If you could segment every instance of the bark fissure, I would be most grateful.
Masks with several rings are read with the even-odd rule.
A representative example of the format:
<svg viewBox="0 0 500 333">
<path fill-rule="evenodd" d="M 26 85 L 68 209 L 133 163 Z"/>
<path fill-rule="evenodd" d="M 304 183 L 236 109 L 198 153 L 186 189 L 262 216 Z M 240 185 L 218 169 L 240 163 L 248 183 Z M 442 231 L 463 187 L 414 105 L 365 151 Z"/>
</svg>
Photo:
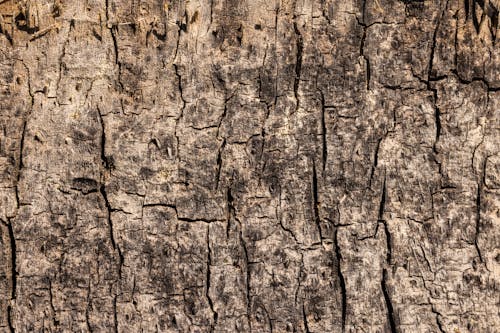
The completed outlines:
<svg viewBox="0 0 500 333">
<path fill-rule="evenodd" d="M 293 25 L 296 36 L 296 60 L 295 69 L 294 90 L 294 94 L 296 102 L 296 112 L 300 105 L 300 100 L 298 91 L 301 77 L 302 64 L 303 50 L 303 38 L 299 29 L 296 21 L 294 21 Z"/>
<path fill-rule="evenodd" d="M 302 308 L 302 313 L 304 325 L 305 331 L 307 333 L 311 333 L 309 326 L 305 309 L 305 305 L 303 303 Z"/>
<path fill-rule="evenodd" d="M 365 45 L 367 34 L 367 29 L 371 26 L 367 26 L 364 22 L 359 22 L 358 20 L 358 24 L 362 25 L 363 31 L 361 39 L 359 52 L 361 57 L 365 60 L 366 68 L 366 90 L 370 90 L 371 72 L 370 61 L 368 57 L 365 53 Z"/>
<path fill-rule="evenodd" d="M 445 10 L 446 9 L 443 9 L 439 18 L 436 24 L 436 27 L 433 32 L 431 46 L 429 61 L 428 65 L 427 82 L 427 88 L 430 89 L 430 88 L 429 84 L 430 80 L 434 78 L 433 70 L 433 66 L 435 50 L 437 42 L 437 34 L 440 28 L 440 26 Z"/>
<path fill-rule="evenodd" d="M 17 259 L 16 240 L 11 220 L 7 225 L 9 235 L 11 252 L 11 277 L 12 287 L 11 296 L 11 300 L 15 300 L 16 298 L 17 282 Z"/>
<path fill-rule="evenodd" d="M 319 212 L 318 190 L 318 186 L 317 173 L 315 163 L 313 158 L 312 163 L 312 182 L 311 186 L 312 192 L 312 202 L 313 218 L 318 230 L 318 233 L 321 244 L 323 241 L 323 237 Z"/>
<path fill-rule="evenodd" d="M 481 210 L 482 188 L 482 184 L 481 180 L 478 184 L 477 188 L 476 199 L 476 214 L 474 242 L 475 248 L 476 250 L 481 263 L 483 263 L 484 262 L 482 254 L 479 245 L 478 240 L 480 232 L 481 226 Z"/>
<path fill-rule="evenodd" d="M 109 201 L 105 183 L 106 183 L 105 174 L 106 173 L 102 172 L 100 182 L 99 191 L 104 201 L 106 209 L 106 218 L 109 230 L 109 235 L 112 247 L 114 251 L 117 251 L 118 257 L 118 278 L 121 279 L 122 273 L 122 268 L 124 261 L 124 257 L 122 253 L 120 248 L 117 243 L 114 236 L 114 228 L 112 218 L 111 216 L 113 211 Z M 100 109 L 97 109 L 97 113 L 99 118 L 99 122 L 101 129 L 101 139 L 100 141 L 101 145 L 100 154 L 102 166 L 107 169 L 111 168 L 109 160 L 106 155 L 106 128 L 102 113 L 101 113 Z"/>
<path fill-rule="evenodd" d="M 223 160 L 222 155 L 226 144 L 226 140 L 224 138 L 223 141 L 220 147 L 219 148 L 217 155 L 217 162 L 216 160 L 217 165 L 216 180 L 215 185 L 215 189 L 216 191 L 219 187 L 220 178 L 222 169 L 222 164 Z"/>
<path fill-rule="evenodd" d="M 212 251 L 210 245 L 210 228 L 211 227 L 207 226 L 207 240 L 206 238 L 207 246 L 207 256 L 206 279 L 206 291 L 205 295 L 209 304 L 210 309 L 212 313 L 213 318 L 213 322 L 211 326 L 210 330 L 212 333 L 217 323 L 218 318 L 218 314 L 216 310 L 214 308 L 214 304 L 212 299 L 210 295 L 211 281 L 211 277 L 212 255 Z"/>
<path fill-rule="evenodd" d="M 115 295 L 113 299 L 113 323 L 114 333 L 118 333 L 119 331 L 118 310 L 117 312 L 117 295 Z"/>
<path fill-rule="evenodd" d="M 14 190 L 15 188 L 15 195 L 17 206 L 18 210 L 19 209 L 21 205 L 20 201 L 19 190 L 19 185 L 21 178 L 22 173 L 22 169 L 24 168 L 23 160 L 23 156 L 25 141 L 26 130 L 27 124 L 27 120 L 24 120 L 22 130 L 19 147 L 19 159 L 17 169 L 17 173 L 15 185 Z"/>
<path fill-rule="evenodd" d="M 0 223 L 4 225 L 7 228 L 8 232 L 10 251 L 10 277 L 11 283 L 10 300 L 7 306 L 7 322 L 10 332 L 14 333 L 15 331 L 12 318 L 12 305 L 15 301 L 17 297 L 16 291 L 17 289 L 17 258 L 16 241 L 11 219 L 4 221 L 0 218 Z"/>
<path fill-rule="evenodd" d="M 93 331 L 92 324 L 91 326 L 90 319 L 90 314 L 91 300 L 90 293 L 91 295 L 91 291 L 90 280 L 87 287 L 87 305 L 85 309 L 85 318 L 86 326 L 89 332 L 92 333 Z"/>
<path fill-rule="evenodd" d="M 54 299 L 52 282 L 53 281 L 49 280 L 49 300 L 50 306 L 52 313 L 53 317 L 52 318 L 52 322 L 54 326 L 55 327 L 57 327 L 59 325 L 59 321 L 57 319 L 57 313 L 54 304 Z"/>
<path fill-rule="evenodd" d="M 342 258 L 341 251 L 338 238 L 338 227 L 336 227 L 335 232 L 334 238 L 335 244 L 335 253 L 337 261 L 337 276 L 339 280 L 339 283 L 341 291 L 342 311 L 341 315 L 342 321 L 342 332 L 345 332 L 346 319 L 347 311 L 347 292 L 344 275 L 343 275 L 341 267 Z"/>
<path fill-rule="evenodd" d="M 372 167 L 371 167 L 369 183 L 369 186 L 370 188 L 373 180 L 374 174 L 377 168 L 378 164 L 378 156 L 380 148 L 381 143 L 383 139 L 383 137 L 382 137 L 377 140 L 377 141 L 374 154 Z M 379 213 L 379 217 L 380 219 L 380 215 Z"/>
<path fill-rule="evenodd" d="M 379 208 L 378 219 L 379 223 L 382 223 L 384 227 L 384 231 L 386 239 L 386 265 L 391 268 L 392 260 L 392 248 L 391 235 L 388 226 L 387 222 L 384 218 L 385 207 L 386 201 L 386 178 L 384 178 Z M 387 268 L 384 266 L 382 274 L 381 286 L 387 310 L 387 314 L 391 332 L 393 333 L 397 333 L 395 316 L 393 307 L 390 295 L 387 288 Z"/>
<path fill-rule="evenodd" d="M 325 105 L 325 99 L 324 95 L 322 91 L 320 91 L 321 101 L 321 122 L 322 150 L 322 158 L 323 172 L 325 171 L 328 158 L 327 136 L 327 129 L 325 119 L 326 106 Z"/>
<path fill-rule="evenodd" d="M 387 269 L 385 268 L 384 267 L 383 271 L 381 284 L 384 298 L 387 310 L 387 315 L 391 333 L 398 333 L 395 317 L 394 311 L 390 295 L 387 288 Z"/>
<path fill-rule="evenodd" d="M 441 322 L 441 321 L 440 317 L 442 316 L 441 313 L 440 313 L 435 309 L 433 305 L 432 304 L 431 309 L 432 313 L 434 313 L 436 317 L 436 324 L 438 328 L 441 333 L 445 333 L 445 331 Z"/>
<path fill-rule="evenodd" d="M 179 74 L 179 69 L 177 64 L 173 64 L 174 69 L 177 80 L 177 85 L 180 96 L 182 103 L 181 111 L 180 114 L 176 120 L 174 135 L 176 139 L 177 145 L 177 158 L 180 162 L 180 140 L 178 132 L 179 121 L 180 122 L 184 115 L 184 113 L 187 103 L 184 97 L 182 83 L 182 77 L 180 73 Z"/>
</svg>

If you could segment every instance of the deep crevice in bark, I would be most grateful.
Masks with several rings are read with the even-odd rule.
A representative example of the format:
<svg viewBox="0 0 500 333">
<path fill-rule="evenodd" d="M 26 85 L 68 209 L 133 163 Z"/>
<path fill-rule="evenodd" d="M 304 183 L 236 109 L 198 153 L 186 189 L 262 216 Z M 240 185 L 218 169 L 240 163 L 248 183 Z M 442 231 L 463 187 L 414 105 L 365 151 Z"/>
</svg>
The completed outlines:
<svg viewBox="0 0 500 333">
<path fill-rule="evenodd" d="M 187 104 L 186 100 L 184 99 L 182 83 L 182 77 L 180 73 L 179 74 L 179 69 L 177 64 L 173 64 L 174 69 L 177 80 L 177 85 L 180 96 L 182 102 L 182 106 L 181 111 L 179 116 L 176 120 L 174 135 L 176 139 L 177 145 L 176 151 L 177 151 L 176 155 L 178 160 L 180 161 L 180 141 L 179 136 L 177 131 L 180 120 L 183 118 L 185 109 Z"/>
<path fill-rule="evenodd" d="M 14 232 L 12 224 L 12 221 L 9 220 L 7 224 L 6 222 L 5 224 L 8 230 L 10 243 L 11 257 L 11 281 L 12 285 L 11 296 L 11 300 L 15 300 L 16 298 L 17 282 L 17 256 L 16 241 Z M 4 223 L 3 220 L 2 223 Z"/>
<path fill-rule="evenodd" d="M 324 95 L 322 91 L 320 91 L 321 101 L 321 117 L 322 139 L 322 157 L 323 173 L 325 170 L 328 157 L 327 138 L 327 131 L 325 119 L 325 114 L 326 110 L 325 101 Z"/>
<path fill-rule="evenodd" d="M 375 150 L 372 167 L 371 167 L 369 183 L 369 187 L 371 187 L 374 175 L 378 165 L 378 156 L 380 148 L 381 143 L 383 139 L 383 137 L 382 137 L 378 139 L 376 145 Z M 379 213 L 379 219 L 380 217 L 380 211 Z"/>
<path fill-rule="evenodd" d="M 21 206 L 20 202 L 19 189 L 19 185 L 21 177 L 21 172 L 24 167 L 23 162 L 23 156 L 25 140 L 26 128 L 27 124 L 27 120 L 24 120 L 23 125 L 20 141 L 19 154 L 19 158 L 17 170 L 16 180 L 14 190 L 15 188 L 15 195 L 17 206 L 18 210 Z"/>
<path fill-rule="evenodd" d="M 476 222 L 475 227 L 474 244 L 479 258 L 481 263 L 484 263 L 483 257 L 481 251 L 479 247 L 478 240 L 479 235 L 481 226 L 481 210 L 482 182 L 480 182 L 477 187 L 476 200 Z"/>
<path fill-rule="evenodd" d="M 305 305 L 303 303 L 302 308 L 302 313 L 304 325 L 305 331 L 307 333 L 311 333 L 310 329 L 309 328 L 308 322 L 305 309 Z"/>
<path fill-rule="evenodd" d="M 298 91 L 300 82 L 302 65 L 303 47 L 303 39 L 299 29 L 296 21 L 294 21 L 293 25 L 296 36 L 296 60 L 295 69 L 294 90 L 294 94 L 296 101 L 296 112 L 300 105 L 300 100 L 298 95 Z"/>
<path fill-rule="evenodd" d="M 216 310 L 215 312 L 213 301 L 211 297 L 210 298 L 211 278 L 212 253 L 212 251 L 210 247 L 210 228 L 211 227 L 207 226 L 207 240 L 206 238 L 207 246 L 207 257 L 206 278 L 206 291 L 205 295 L 209 304 L 213 317 L 213 322 L 211 326 L 210 330 L 212 333 L 217 323 L 218 318 L 218 314 Z"/>
<path fill-rule="evenodd" d="M 339 280 L 339 284 L 341 289 L 342 309 L 342 315 L 341 313 L 342 323 L 342 332 L 345 332 L 345 328 L 347 311 L 347 293 L 345 281 L 341 268 L 341 264 L 342 258 L 341 252 L 338 239 L 338 227 L 336 227 L 335 232 L 334 238 L 335 244 L 335 251 L 337 262 L 337 275 Z"/>
<path fill-rule="evenodd" d="M 363 33 L 361 39 L 359 52 L 361 57 L 365 60 L 366 66 L 366 90 L 370 90 L 371 74 L 370 59 L 365 55 L 365 51 L 364 51 L 367 34 L 367 29 L 370 27 L 364 23 L 366 22 L 361 22 L 357 20 L 358 24 L 363 28 Z"/>
<path fill-rule="evenodd" d="M 111 215 L 113 210 L 108 199 L 105 183 L 106 182 L 104 173 L 102 173 L 100 182 L 99 191 L 104 201 L 107 212 L 107 222 L 109 229 L 109 235 L 111 243 L 113 250 L 117 251 L 118 257 L 118 276 L 121 280 L 122 272 L 122 268 L 124 261 L 124 257 L 122 253 L 120 248 L 116 242 L 114 236 L 114 229 L 112 220 Z M 109 168 L 109 162 L 107 157 L 105 153 L 106 139 L 106 129 L 103 117 L 100 110 L 97 108 L 98 113 L 99 121 L 101 128 L 101 138 L 100 142 L 101 144 L 100 155 L 102 164 L 104 168 Z"/>
<path fill-rule="evenodd" d="M 220 147 L 219 148 L 217 155 L 217 162 L 216 160 L 217 165 L 216 180 L 215 185 L 215 189 L 216 191 L 219 187 L 220 178 L 222 169 L 222 163 L 223 159 L 222 158 L 222 154 L 224 150 L 226 144 L 226 140 L 224 138 L 223 141 Z"/>
<path fill-rule="evenodd" d="M 7 321 L 10 333 L 15 333 L 15 330 L 12 319 L 12 306 L 9 304 L 7 307 Z"/>
<path fill-rule="evenodd" d="M 442 316 L 441 313 L 440 313 L 437 311 L 436 310 L 432 304 L 431 308 L 432 314 L 433 312 L 436 316 L 436 324 L 438 328 L 441 333 L 445 333 L 440 317 Z"/>
<path fill-rule="evenodd" d="M 318 188 L 317 173 L 315 163 L 313 158 L 312 163 L 312 195 L 313 203 L 312 201 L 313 207 L 312 206 L 313 211 L 313 215 L 314 221 L 317 227 L 320 240 L 321 244 L 323 241 L 323 237 L 320 218 L 319 213 Z"/>
<path fill-rule="evenodd" d="M 10 249 L 10 263 L 11 287 L 10 300 L 7 306 L 7 322 L 10 332 L 14 333 L 15 331 L 12 318 L 12 303 L 16 300 L 17 296 L 16 289 L 17 291 L 17 256 L 16 243 L 15 236 L 11 220 L 10 219 L 6 222 L 0 219 L 0 223 L 4 225 L 8 230 Z"/>
<path fill-rule="evenodd" d="M 387 287 L 387 271 L 384 267 L 383 271 L 381 284 L 384 298 L 387 310 L 387 315 L 390 327 L 391 333 L 398 333 L 393 306 L 392 303 Z"/>
</svg>

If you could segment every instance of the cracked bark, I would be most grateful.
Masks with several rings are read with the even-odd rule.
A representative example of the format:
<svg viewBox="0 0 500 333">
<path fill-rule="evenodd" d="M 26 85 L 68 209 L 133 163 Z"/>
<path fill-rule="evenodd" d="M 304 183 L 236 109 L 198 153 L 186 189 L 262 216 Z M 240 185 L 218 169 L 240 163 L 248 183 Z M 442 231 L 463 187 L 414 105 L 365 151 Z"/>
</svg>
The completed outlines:
<svg viewBox="0 0 500 333">
<path fill-rule="evenodd" d="M 497 37 L 499 1 L 306 0 L 302 1 L 140 1 L 107 0 L 103 1 L 0 1 L 0 306 L 0 332 L 234 332 L 496 332 L 500 330 L 497 299 L 500 269 L 498 204 L 500 192 L 499 159 L 500 62 Z"/>
</svg>

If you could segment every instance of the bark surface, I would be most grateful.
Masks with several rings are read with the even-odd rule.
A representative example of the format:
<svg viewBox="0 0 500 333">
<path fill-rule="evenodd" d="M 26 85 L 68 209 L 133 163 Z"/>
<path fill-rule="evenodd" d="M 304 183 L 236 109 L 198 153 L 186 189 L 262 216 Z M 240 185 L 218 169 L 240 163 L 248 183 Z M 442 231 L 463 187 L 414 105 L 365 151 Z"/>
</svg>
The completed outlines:
<svg viewBox="0 0 500 333">
<path fill-rule="evenodd" d="M 500 238 L 500 54 L 497 32 L 500 1 L 300 0 L 84 0 L 0 0 L 0 332 L 499 332 Z"/>
</svg>

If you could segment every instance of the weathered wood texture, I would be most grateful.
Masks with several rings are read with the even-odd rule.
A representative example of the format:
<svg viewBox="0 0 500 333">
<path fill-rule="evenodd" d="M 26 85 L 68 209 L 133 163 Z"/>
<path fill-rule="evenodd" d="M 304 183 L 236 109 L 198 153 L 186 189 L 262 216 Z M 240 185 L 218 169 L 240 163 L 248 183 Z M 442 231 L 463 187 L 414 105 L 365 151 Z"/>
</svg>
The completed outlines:
<svg viewBox="0 0 500 333">
<path fill-rule="evenodd" d="M 0 331 L 9 332 L 499 332 L 500 234 L 499 206 L 500 198 L 500 51 L 497 35 L 499 1 L 297 0 L 77 0 L 1 1 L 0 6 L 0 181 Z"/>
</svg>

